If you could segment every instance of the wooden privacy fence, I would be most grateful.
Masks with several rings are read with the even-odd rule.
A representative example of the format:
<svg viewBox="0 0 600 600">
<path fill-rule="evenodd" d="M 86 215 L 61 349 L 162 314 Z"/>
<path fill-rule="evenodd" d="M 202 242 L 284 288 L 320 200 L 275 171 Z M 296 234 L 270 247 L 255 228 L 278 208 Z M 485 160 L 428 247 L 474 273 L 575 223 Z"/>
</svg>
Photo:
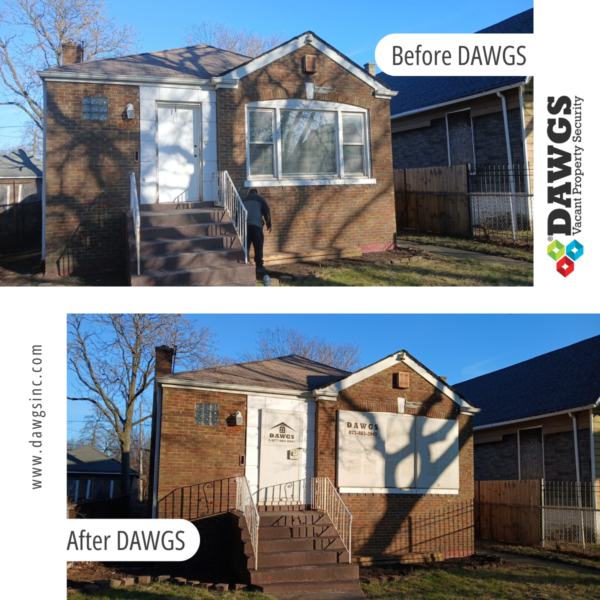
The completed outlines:
<svg viewBox="0 0 600 600">
<path fill-rule="evenodd" d="M 532 480 L 514 481 L 475 481 L 475 513 L 476 535 L 479 539 L 528 545 L 541 545 L 543 538 L 542 513 L 542 489 L 540 480 Z"/>
<path fill-rule="evenodd" d="M 472 236 L 470 217 L 468 187 L 468 168 L 465 164 L 464 165 L 394 170 L 395 195 L 397 230 L 414 230 L 425 233 L 461 236 Z"/>
</svg>

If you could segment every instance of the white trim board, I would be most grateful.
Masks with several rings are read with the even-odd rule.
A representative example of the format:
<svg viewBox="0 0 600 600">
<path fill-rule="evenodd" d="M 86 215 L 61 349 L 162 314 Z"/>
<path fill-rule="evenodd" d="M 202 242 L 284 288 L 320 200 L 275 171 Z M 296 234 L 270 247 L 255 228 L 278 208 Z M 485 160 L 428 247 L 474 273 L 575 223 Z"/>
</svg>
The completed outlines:
<svg viewBox="0 0 600 600">
<path fill-rule="evenodd" d="M 344 177 L 346 178 L 328 179 L 283 179 L 279 180 L 275 179 L 257 179 L 244 181 L 244 187 L 280 187 L 303 186 L 319 186 L 342 185 L 375 185 L 378 180 L 371 178 L 354 178 Z"/>
<path fill-rule="evenodd" d="M 313 395 L 319 400 L 336 400 L 339 393 L 343 390 L 398 364 L 403 363 L 414 371 L 460 406 L 461 412 L 473 414 L 480 412 L 480 410 L 470 405 L 467 400 L 453 390 L 441 379 L 431 373 L 423 367 L 405 351 L 400 351 L 389 356 L 327 387 L 313 391 Z"/>
<path fill-rule="evenodd" d="M 285 397 L 291 398 L 302 399 L 310 401 L 314 400 L 312 393 L 299 391 L 273 388 L 267 388 L 227 384 L 222 384 L 207 382 L 202 382 L 194 381 L 186 382 L 169 380 L 165 378 L 161 378 L 158 382 L 163 388 L 188 389 L 201 389 L 205 391 L 210 391 L 221 392 L 226 391 L 233 394 Z"/>
<path fill-rule="evenodd" d="M 352 63 L 340 53 L 319 39 L 311 32 L 307 32 L 284 44 L 227 73 L 225 77 L 233 79 L 240 79 L 299 49 L 305 45 L 309 44 L 358 78 L 376 91 L 379 97 L 390 99 L 398 94 L 373 78 L 362 69 Z"/>
<path fill-rule="evenodd" d="M 339 487 L 339 493 L 356 494 L 411 494 L 434 495 L 459 495 L 459 489 L 447 489 L 405 488 L 373 488 L 351 487 Z"/>
</svg>

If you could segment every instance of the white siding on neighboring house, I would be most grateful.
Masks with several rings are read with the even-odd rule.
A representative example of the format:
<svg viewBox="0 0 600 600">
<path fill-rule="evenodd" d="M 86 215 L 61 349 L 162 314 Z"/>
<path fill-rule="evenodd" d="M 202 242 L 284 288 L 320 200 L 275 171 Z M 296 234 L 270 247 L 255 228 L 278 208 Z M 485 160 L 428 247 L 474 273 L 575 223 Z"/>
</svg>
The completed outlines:
<svg viewBox="0 0 600 600">
<path fill-rule="evenodd" d="M 156 199 L 157 170 L 156 109 L 157 102 L 178 102 L 200 104 L 200 129 L 201 145 L 202 200 L 216 201 L 216 182 L 213 178 L 213 174 L 217 169 L 217 133 L 216 110 L 216 92 L 212 90 L 151 86 L 141 86 L 140 91 L 140 200 L 142 204 L 154 203 Z"/>
<path fill-rule="evenodd" d="M 270 397 L 248 396 L 247 405 L 246 462 L 246 476 L 250 485 L 251 493 L 258 491 L 260 453 L 260 411 L 265 409 L 304 413 L 305 417 L 303 421 L 305 428 L 302 445 L 304 465 L 302 478 L 309 478 L 314 476 L 315 419 L 316 413 L 316 405 L 314 401 L 272 398 Z"/>
</svg>

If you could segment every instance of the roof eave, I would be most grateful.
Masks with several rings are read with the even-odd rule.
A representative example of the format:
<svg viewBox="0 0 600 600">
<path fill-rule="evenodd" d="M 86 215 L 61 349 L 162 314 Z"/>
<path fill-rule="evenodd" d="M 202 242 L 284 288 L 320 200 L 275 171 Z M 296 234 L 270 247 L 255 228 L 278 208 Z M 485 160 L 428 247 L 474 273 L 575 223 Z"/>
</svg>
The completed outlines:
<svg viewBox="0 0 600 600">
<path fill-rule="evenodd" d="M 458 98 L 444 102 L 419 108 L 416 109 L 395 114 L 390 117 L 392 120 L 398 118 L 404 117 L 439 108 L 460 102 L 464 102 L 481 97 L 492 94 L 527 85 L 531 79 L 531 76 L 527 76 L 520 82 L 516 82 L 507 86 L 503 86 L 475 94 Z"/>
<path fill-rule="evenodd" d="M 80 73 L 69 71 L 54 71 L 46 70 L 37 72 L 38 76 L 45 81 L 69 82 L 74 83 L 109 83 L 121 85 L 150 85 L 154 84 L 171 85 L 175 85 L 185 87 L 190 87 L 209 86 L 217 88 L 236 88 L 238 84 L 238 80 L 231 77 L 224 77 L 216 76 L 204 79 L 198 78 L 142 76 L 143 75 L 118 75 L 104 74 Z"/>
</svg>

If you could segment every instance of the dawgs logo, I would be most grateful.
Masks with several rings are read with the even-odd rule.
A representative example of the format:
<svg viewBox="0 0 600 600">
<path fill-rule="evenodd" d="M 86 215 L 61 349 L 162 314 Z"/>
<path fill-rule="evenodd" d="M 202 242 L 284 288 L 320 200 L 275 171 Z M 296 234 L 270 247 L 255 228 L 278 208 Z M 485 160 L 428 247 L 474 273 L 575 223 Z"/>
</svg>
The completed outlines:
<svg viewBox="0 0 600 600">
<path fill-rule="evenodd" d="M 269 430 L 268 437 L 268 441 L 272 443 L 295 443 L 296 437 L 296 433 L 290 433 L 296 431 L 284 422 L 280 422 Z"/>
<path fill-rule="evenodd" d="M 378 424 L 371 424 L 346 421 L 346 431 L 347 435 L 361 436 L 372 437 L 378 437 Z"/>
</svg>

